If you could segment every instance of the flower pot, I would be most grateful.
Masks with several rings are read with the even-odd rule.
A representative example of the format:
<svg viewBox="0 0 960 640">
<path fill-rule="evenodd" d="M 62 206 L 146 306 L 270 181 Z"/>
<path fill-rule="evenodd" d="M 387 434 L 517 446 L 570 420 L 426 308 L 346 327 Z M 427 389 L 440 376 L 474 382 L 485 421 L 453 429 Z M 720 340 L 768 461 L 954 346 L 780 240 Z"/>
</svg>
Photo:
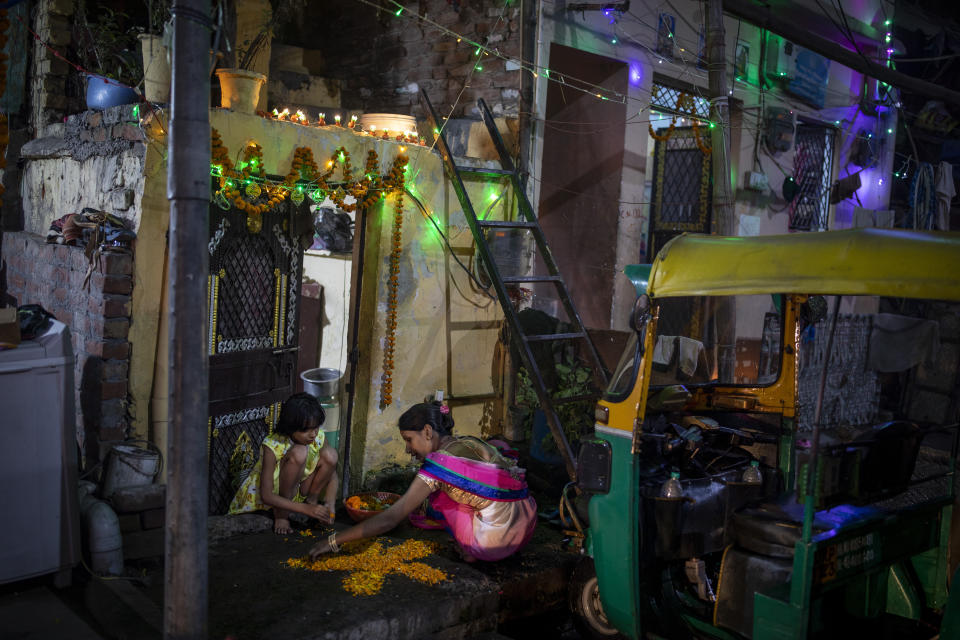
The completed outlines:
<svg viewBox="0 0 960 640">
<path fill-rule="evenodd" d="M 142 34 L 138 36 L 140 42 L 143 61 L 144 75 L 144 96 L 148 102 L 169 103 L 171 90 L 171 69 L 168 48 L 162 44 L 162 36 L 149 34 Z"/>
<path fill-rule="evenodd" d="M 261 88 L 266 80 L 266 76 L 260 73 L 237 68 L 222 68 L 215 70 L 220 81 L 221 93 L 221 107 L 244 113 L 255 113 Z"/>
<path fill-rule="evenodd" d="M 131 88 L 115 80 L 94 74 L 87 74 L 86 102 L 88 109 L 101 110 L 120 105 L 131 104 L 139 102 L 139 95 Z"/>
</svg>

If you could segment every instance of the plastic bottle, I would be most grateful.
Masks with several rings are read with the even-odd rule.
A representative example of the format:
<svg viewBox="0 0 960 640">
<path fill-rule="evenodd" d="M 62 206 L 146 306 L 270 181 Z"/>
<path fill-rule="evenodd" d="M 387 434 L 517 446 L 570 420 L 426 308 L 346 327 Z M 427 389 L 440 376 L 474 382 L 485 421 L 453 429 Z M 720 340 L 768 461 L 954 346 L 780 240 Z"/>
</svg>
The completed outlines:
<svg viewBox="0 0 960 640">
<path fill-rule="evenodd" d="M 681 498 L 683 494 L 681 484 L 679 479 L 680 473 L 675 471 L 671 472 L 670 476 L 662 485 L 660 495 L 664 498 Z"/>
<path fill-rule="evenodd" d="M 756 460 L 752 460 L 749 466 L 743 471 L 741 481 L 750 484 L 762 484 L 762 475 L 759 466 L 759 462 Z"/>
</svg>

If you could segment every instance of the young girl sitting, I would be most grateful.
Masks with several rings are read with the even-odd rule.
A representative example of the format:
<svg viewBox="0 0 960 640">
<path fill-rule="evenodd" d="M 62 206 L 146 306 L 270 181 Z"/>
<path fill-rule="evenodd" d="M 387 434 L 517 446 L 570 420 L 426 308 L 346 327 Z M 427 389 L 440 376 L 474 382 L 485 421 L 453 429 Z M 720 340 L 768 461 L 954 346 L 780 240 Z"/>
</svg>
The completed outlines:
<svg viewBox="0 0 960 640">
<path fill-rule="evenodd" d="M 311 557 L 339 550 L 339 544 L 382 534 L 393 528 L 429 498 L 431 517 L 440 520 L 456 541 L 464 560 L 499 560 L 516 552 L 530 540 L 536 524 L 536 503 L 528 493 L 523 470 L 517 467 L 515 461 L 500 454 L 497 448 L 475 437 L 457 437 L 450 434 L 454 423 L 447 406 L 434 402 L 415 405 L 399 418 L 398 425 L 408 453 L 423 461 L 423 465 L 404 495 L 386 510 L 340 533 L 336 532 L 310 549 Z"/>
<path fill-rule="evenodd" d="M 333 522 L 338 484 L 336 469 L 338 458 L 336 450 L 324 443 L 324 433 L 318 429 L 325 419 L 323 408 L 315 397 L 306 393 L 298 393 L 290 397 L 282 406 L 275 431 L 264 438 L 260 458 L 238 490 L 228 510 L 232 514 L 267 509 L 273 509 L 274 531 L 279 534 L 292 533 L 288 514 L 297 512 L 329 524 Z M 322 491 L 324 496 L 324 505 L 318 504 Z"/>
</svg>

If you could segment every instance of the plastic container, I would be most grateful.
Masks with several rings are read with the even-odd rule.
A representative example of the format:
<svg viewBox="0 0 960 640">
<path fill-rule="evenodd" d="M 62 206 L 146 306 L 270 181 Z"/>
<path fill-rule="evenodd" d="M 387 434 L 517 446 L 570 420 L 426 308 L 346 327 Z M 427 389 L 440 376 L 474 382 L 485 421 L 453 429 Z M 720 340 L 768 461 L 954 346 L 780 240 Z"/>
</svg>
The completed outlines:
<svg viewBox="0 0 960 640">
<path fill-rule="evenodd" d="M 665 498 L 679 498 L 683 497 L 682 487 L 679 478 L 680 476 L 679 472 L 671 472 L 670 477 L 662 484 L 661 488 L 660 497 Z"/>
<path fill-rule="evenodd" d="M 759 462 L 756 460 L 752 460 L 749 466 L 744 471 L 741 478 L 742 482 L 750 484 L 762 484 L 762 474 L 759 468 Z"/>
<path fill-rule="evenodd" d="M 94 74 L 87 74 L 86 101 L 88 109 L 95 110 L 103 110 L 111 107 L 139 102 L 139 95 L 130 87 L 115 80 Z"/>
<path fill-rule="evenodd" d="M 320 430 L 324 432 L 325 438 L 325 443 L 335 449 L 338 449 L 339 439 L 340 415 L 340 406 L 336 401 L 336 397 L 321 398 L 320 401 L 325 413 L 325 420 Z"/>
</svg>

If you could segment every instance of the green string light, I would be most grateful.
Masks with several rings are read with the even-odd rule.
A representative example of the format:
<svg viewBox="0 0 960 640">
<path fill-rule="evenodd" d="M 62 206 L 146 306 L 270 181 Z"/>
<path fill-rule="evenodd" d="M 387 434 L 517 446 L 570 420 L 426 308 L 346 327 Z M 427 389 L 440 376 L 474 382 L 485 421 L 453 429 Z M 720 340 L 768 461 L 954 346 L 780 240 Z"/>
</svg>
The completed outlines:
<svg viewBox="0 0 960 640">
<path fill-rule="evenodd" d="M 395 13 L 395 16 L 398 17 L 401 15 L 404 8 L 402 5 Z"/>
</svg>

